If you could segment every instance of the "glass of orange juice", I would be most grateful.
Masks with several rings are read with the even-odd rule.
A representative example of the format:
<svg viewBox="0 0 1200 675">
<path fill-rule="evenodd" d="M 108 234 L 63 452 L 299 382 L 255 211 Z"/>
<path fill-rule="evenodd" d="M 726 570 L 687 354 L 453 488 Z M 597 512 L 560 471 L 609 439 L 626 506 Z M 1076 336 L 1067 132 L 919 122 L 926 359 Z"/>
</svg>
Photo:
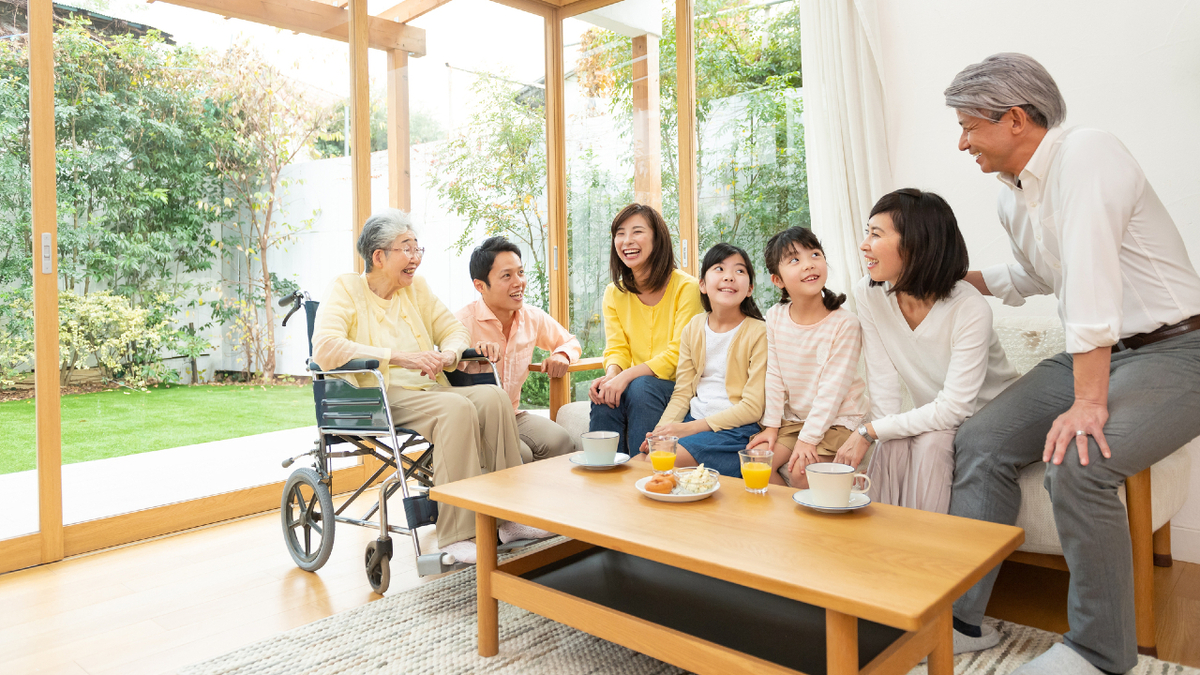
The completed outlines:
<svg viewBox="0 0 1200 675">
<path fill-rule="evenodd" d="M 761 449 L 751 449 L 738 452 L 746 491 L 755 494 L 766 494 L 770 478 L 773 455 L 772 451 Z"/>
<path fill-rule="evenodd" d="M 672 472 L 675 464 L 678 437 L 663 435 L 650 436 L 648 441 L 650 461 L 655 472 L 663 474 Z"/>
</svg>

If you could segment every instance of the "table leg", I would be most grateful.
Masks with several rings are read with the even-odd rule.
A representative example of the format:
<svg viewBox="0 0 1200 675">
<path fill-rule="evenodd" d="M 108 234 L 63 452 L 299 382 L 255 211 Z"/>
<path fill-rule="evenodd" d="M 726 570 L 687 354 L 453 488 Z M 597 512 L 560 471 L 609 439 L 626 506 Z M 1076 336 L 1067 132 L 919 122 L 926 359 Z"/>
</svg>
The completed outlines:
<svg viewBox="0 0 1200 675">
<path fill-rule="evenodd" d="M 935 646 L 928 658 L 928 675 L 953 675 L 954 671 L 953 636 L 953 625 L 951 609 L 947 608 L 944 612 L 933 620 L 936 625 L 935 632 L 937 639 Z"/>
<path fill-rule="evenodd" d="M 498 602 L 492 595 L 492 573 L 497 567 L 497 533 L 496 518 L 476 512 L 477 580 L 478 650 L 480 656 L 487 657 L 498 655 Z"/>
<path fill-rule="evenodd" d="M 827 653 L 827 675 L 855 675 L 859 672 L 857 622 L 857 617 L 826 609 Z"/>
</svg>

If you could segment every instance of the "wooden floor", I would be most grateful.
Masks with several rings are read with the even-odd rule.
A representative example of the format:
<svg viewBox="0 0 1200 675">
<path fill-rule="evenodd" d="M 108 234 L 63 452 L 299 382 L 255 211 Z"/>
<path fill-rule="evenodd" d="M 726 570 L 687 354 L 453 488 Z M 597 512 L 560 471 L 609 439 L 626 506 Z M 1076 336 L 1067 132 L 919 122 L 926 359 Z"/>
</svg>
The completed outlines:
<svg viewBox="0 0 1200 675">
<path fill-rule="evenodd" d="M 368 587 L 363 569 L 363 550 L 375 534 L 360 527 L 338 526 L 331 560 L 315 575 L 297 569 L 283 546 L 278 513 L 270 513 L 0 576 L 0 673 L 123 674 L 166 673 L 283 631 L 379 599 Z M 1161 658 L 1200 667 L 1200 565 L 1177 562 L 1173 567 L 1156 569 L 1159 650 Z M 1059 632 L 1065 631 L 1066 573 L 1008 563 L 999 578 L 988 615 Z M 419 584 L 406 539 L 397 539 L 390 594 Z"/>
</svg>

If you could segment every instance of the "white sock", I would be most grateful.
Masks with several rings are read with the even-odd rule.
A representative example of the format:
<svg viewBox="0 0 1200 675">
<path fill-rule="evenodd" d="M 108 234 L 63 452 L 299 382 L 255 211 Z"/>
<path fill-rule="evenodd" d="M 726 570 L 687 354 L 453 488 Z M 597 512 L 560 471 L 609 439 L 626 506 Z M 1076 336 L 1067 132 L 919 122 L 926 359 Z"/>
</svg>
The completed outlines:
<svg viewBox="0 0 1200 675">
<path fill-rule="evenodd" d="M 477 552 L 475 542 L 470 540 L 463 540 L 445 546 L 441 548 L 441 552 L 451 554 L 459 562 L 471 564 L 475 564 L 477 560 Z"/>
<path fill-rule="evenodd" d="M 528 539 L 536 540 L 548 538 L 554 536 L 551 532 L 541 529 L 509 521 L 506 521 L 499 526 L 499 537 L 502 543 L 508 543 L 514 541 Z"/>
</svg>

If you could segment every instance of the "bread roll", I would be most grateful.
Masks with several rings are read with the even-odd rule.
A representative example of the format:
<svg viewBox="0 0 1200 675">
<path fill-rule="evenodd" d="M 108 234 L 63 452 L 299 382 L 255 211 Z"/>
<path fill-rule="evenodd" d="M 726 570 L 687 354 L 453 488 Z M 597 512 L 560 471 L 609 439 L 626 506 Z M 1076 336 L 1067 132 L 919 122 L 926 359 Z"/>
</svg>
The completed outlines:
<svg viewBox="0 0 1200 675">
<path fill-rule="evenodd" d="M 660 474 L 654 476 L 644 485 L 644 489 L 649 492 L 664 494 L 669 494 L 675 488 L 675 481 L 673 476 Z"/>
</svg>

